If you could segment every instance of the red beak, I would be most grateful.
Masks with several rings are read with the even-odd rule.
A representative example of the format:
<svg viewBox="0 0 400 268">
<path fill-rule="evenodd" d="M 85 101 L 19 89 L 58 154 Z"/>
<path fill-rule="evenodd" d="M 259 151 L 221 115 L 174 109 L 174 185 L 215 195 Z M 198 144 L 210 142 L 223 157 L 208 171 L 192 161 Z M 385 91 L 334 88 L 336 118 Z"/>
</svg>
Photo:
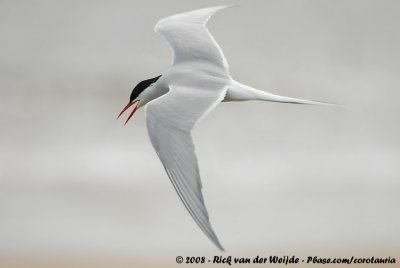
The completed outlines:
<svg viewBox="0 0 400 268">
<path fill-rule="evenodd" d="M 125 125 L 127 124 L 130 119 L 131 119 L 134 114 L 138 109 L 139 100 L 137 100 L 133 102 L 127 104 L 118 116 L 117 119 L 128 109 L 133 105 L 136 103 L 137 103 L 135 107 L 127 119 L 125 123 Z"/>
</svg>

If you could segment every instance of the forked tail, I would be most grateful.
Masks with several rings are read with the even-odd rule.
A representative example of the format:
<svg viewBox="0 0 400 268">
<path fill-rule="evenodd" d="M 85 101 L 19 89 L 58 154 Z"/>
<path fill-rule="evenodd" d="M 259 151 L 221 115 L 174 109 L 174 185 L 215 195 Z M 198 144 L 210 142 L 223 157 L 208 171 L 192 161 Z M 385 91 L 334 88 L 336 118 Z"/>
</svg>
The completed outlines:
<svg viewBox="0 0 400 268">
<path fill-rule="evenodd" d="M 294 98 L 276 95 L 272 94 L 256 89 L 247 86 L 233 80 L 231 84 L 228 88 L 226 96 L 224 101 L 238 101 L 257 100 L 274 102 L 287 103 L 297 104 L 318 105 L 326 105 L 331 106 L 336 104 L 324 102 L 308 100 Z"/>
</svg>

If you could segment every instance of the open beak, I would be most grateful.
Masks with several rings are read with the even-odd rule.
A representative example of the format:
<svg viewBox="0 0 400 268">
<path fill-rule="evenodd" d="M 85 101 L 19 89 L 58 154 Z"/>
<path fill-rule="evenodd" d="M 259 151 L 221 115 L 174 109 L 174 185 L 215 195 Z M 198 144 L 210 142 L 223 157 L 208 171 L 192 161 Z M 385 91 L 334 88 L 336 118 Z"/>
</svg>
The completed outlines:
<svg viewBox="0 0 400 268">
<path fill-rule="evenodd" d="M 128 109 L 133 105 L 136 104 L 135 108 L 132 111 L 126 121 L 125 124 L 126 125 L 130 119 L 131 119 L 134 114 L 138 109 L 138 105 L 140 100 L 136 100 L 136 101 L 131 102 L 127 104 L 118 116 L 117 119 Z"/>
</svg>

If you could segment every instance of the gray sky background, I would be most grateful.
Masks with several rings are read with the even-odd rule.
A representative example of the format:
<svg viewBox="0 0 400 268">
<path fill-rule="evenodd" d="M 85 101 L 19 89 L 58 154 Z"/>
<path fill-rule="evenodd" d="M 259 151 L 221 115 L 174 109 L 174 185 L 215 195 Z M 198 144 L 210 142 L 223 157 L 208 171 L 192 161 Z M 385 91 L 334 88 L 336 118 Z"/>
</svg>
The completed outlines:
<svg viewBox="0 0 400 268">
<path fill-rule="evenodd" d="M 400 155 L 399 98 L 400 34 L 400 1 L 378 0 L 323 0 L 259 1 L 235 1 L 239 6 L 219 13 L 210 20 L 209 27 L 228 59 L 233 77 L 242 83 L 277 94 L 340 103 L 342 107 L 315 107 L 255 102 L 222 104 L 199 124 L 194 134 L 203 182 L 203 191 L 214 229 L 228 252 L 299 254 L 306 251 L 331 253 L 400 252 L 400 217 L 398 207 L 400 200 Z M 162 17 L 193 9 L 233 2 L 219 1 L 2 1 L 0 8 L 0 255 L 36 254 L 50 256 L 57 254 L 126 256 L 132 257 L 217 254 L 216 250 L 194 223 L 176 195 L 147 137 L 143 111 L 139 111 L 127 127 L 114 118 L 127 102 L 132 88 L 140 81 L 158 75 L 170 66 L 171 54 L 165 41 L 153 31 L 154 24 Z"/>
</svg>

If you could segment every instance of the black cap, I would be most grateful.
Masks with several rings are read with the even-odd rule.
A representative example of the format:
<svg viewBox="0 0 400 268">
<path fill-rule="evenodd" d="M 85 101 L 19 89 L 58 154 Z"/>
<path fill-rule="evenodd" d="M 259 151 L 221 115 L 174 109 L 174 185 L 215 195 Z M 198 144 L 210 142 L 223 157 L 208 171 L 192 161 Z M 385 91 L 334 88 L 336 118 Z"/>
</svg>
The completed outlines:
<svg viewBox="0 0 400 268">
<path fill-rule="evenodd" d="M 161 76 L 161 75 L 150 79 L 144 80 L 137 84 L 133 90 L 130 96 L 130 102 L 131 102 L 136 99 L 139 95 L 141 93 L 152 84 L 158 80 Z"/>
</svg>

